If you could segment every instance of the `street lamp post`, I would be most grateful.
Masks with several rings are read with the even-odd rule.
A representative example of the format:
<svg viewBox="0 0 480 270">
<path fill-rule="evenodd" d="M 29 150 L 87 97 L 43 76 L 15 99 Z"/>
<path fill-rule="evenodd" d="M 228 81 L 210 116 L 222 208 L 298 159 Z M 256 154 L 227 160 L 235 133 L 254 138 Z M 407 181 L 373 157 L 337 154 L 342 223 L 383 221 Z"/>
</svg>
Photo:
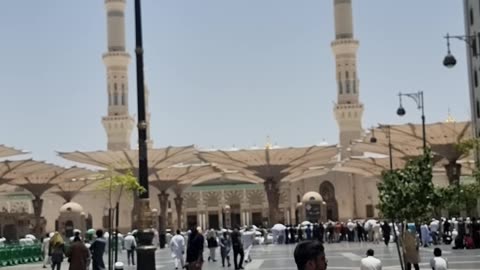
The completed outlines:
<svg viewBox="0 0 480 270">
<path fill-rule="evenodd" d="M 397 110 L 397 115 L 402 116 L 406 115 L 406 111 L 402 104 L 402 97 L 404 96 L 408 97 L 412 99 L 416 102 L 417 106 L 417 109 L 421 110 L 422 128 L 422 136 L 424 154 L 426 151 L 426 130 L 425 123 L 424 102 L 424 95 L 423 91 L 418 91 L 420 92 L 412 93 L 399 93 L 399 107 Z"/>
<path fill-rule="evenodd" d="M 392 147 L 393 147 L 391 141 L 391 126 L 389 125 L 379 125 L 380 129 L 384 130 L 386 134 L 386 136 L 388 140 L 389 158 L 389 167 L 390 171 L 393 171 L 393 166 Z M 373 143 L 377 143 L 377 139 L 375 136 L 373 128 L 372 131 L 372 137 L 370 138 L 370 142 Z"/>
<path fill-rule="evenodd" d="M 448 68 L 453 68 L 456 64 L 457 62 L 455 58 L 451 52 L 450 45 L 450 39 L 456 39 L 461 40 L 467 43 L 471 50 L 471 53 L 473 57 L 477 57 L 478 55 L 477 49 L 476 46 L 476 37 L 472 35 L 473 36 L 463 35 L 454 35 L 452 36 L 447 33 L 448 34 L 444 37 L 447 41 L 447 54 L 444 59 L 443 61 L 443 65 Z"/>
<path fill-rule="evenodd" d="M 140 194 L 139 209 L 139 229 L 137 235 L 139 244 L 137 250 L 137 270 L 155 270 L 155 252 L 156 248 L 152 243 L 154 235 L 152 229 L 152 217 L 149 202 L 148 168 L 147 149 L 147 128 L 145 102 L 144 75 L 143 46 L 141 16 L 141 0 L 135 0 L 135 27 L 136 45 L 135 49 L 136 57 L 136 71 L 138 118 L 138 135 L 139 157 L 139 170 L 138 175 L 140 185 L 145 189 L 144 193 Z"/>
<path fill-rule="evenodd" d="M 384 130 L 386 132 L 386 136 L 388 140 L 389 158 L 389 166 L 390 172 L 393 172 L 393 167 L 392 146 L 393 148 L 391 141 L 391 126 L 389 125 L 380 125 L 380 129 Z M 401 268 L 403 270 L 404 268 L 403 256 L 401 254 L 400 248 L 399 241 L 396 230 L 396 223 L 394 219 L 392 220 L 393 228 L 393 232 L 395 240 Z M 372 143 L 377 143 L 377 138 L 376 138 L 374 133 L 374 129 L 372 129 L 372 135 L 370 139 L 371 144 Z"/>
</svg>

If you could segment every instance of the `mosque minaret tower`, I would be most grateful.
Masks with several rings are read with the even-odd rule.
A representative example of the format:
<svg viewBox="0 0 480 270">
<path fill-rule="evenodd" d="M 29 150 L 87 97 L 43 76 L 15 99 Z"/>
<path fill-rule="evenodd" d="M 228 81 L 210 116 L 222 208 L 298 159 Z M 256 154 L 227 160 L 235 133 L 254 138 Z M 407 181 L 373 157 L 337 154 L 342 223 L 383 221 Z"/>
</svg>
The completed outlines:
<svg viewBox="0 0 480 270">
<path fill-rule="evenodd" d="M 107 79 L 108 109 L 108 115 L 101 119 L 107 135 L 108 142 L 107 146 L 108 150 L 119 150 L 130 149 L 131 135 L 135 122 L 134 118 L 129 114 L 128 103 L 128 67 L 130 60 L 130 55 L 126 52 L 125 43 L 125 14 L 126 0 L 105 0 L 105 5 L 107 14 L 108 50 L 102 57 L 106 67 Z"/>
<path fill-rule="evenodd" d="M 362 125 L 363 104 L 359 100 L 359 81 L 357 75 L 357 52 L 359 45 L 359 41 L 354 39 L 353 19 L 352 10 L 352 0 L 334 0 L 335 30 L 336 38 L 331 44 L 332 49 L 335 57 L 336 65 L 337 89 L 337 102 L 334 108 L 335 117 L 339 127 L 339 142 L 341 149 L 342 159 L 349 156 L 348 148 L 350 143 L 360 138 L 363 132 Z"/>
</svg>

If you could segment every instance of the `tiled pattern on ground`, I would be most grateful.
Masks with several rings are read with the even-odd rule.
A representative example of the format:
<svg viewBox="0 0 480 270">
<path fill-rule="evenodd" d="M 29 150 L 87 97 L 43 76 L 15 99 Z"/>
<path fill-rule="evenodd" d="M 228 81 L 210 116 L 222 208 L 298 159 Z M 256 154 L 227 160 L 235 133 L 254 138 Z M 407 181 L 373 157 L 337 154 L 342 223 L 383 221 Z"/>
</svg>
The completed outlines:
<svg viewBox="0 0 480 270">
<path fill-rule="evenodd" d="M 381 259 L 385 270 L 400 270 L 397 252 L 395 245 L 390 245 L 388 248 L 383 245 L 353 243 L 354 244 L 342 243 L 338 244 L 326 244 L 326 252 L 328 260 L 328 269 L 341 270 L 348 270 L 359 269 L 359 262 L 368 248 L 373 248 L 377 258 Z M 255 246 L 251 253 L 253 261 L 245 266 L 245 270 L 294 270 L 296 267 L 293 257 L 293 251 L 296 245 L 268 245 L 266 246 Z M 480 250 L 452 250 L 450 246 L 441 246 L 442 249 L 449 262 L 449 270 L 476 270 L 480 269 Z M 168 270 L 174 270 L 173 260 L 170 255 L 169 249 L 165 249 L 156 251 L 156 257 L 157 269 Z M 422 261 L 420 265 L 420 269 L 430 269 L 429 264 L 430 259 L 433 255 L 433 247 L 428 248 L 421 248 L 421 253 Z M 219 249 L 217 251 L 217 262 L 205 262 L 203 269 L 206 270 L 222 269 L 220 261 Z M 22 265 L 2 268 L 7 270 L 36 269 L 41 269 L 41 264 L 37 264 Z M 122 252 L 120 256 L 120 260 L 126 263 L 126 253 Z M 65 262 L 61 269 L 65 270 L 68 269 L 68 264 Z M 209 256 L 206 248 L 204 255 L 205 259 Z M 127 266 L 126 269 L 135 269 L 137 268 Z M 233 266 L 229 269 L 233 270 Z"/>
</svg>

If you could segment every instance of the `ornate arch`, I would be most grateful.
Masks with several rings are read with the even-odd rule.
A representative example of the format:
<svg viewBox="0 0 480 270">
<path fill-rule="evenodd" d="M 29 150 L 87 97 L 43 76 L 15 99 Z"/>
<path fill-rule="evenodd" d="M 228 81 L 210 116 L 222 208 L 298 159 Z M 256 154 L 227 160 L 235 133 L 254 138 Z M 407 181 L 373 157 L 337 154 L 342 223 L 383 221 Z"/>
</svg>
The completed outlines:
<svg viewBox="0 0 480 270">
<path fill-rule="evenodd" d="M 227 204 L 232 205 L 239 205 L 241 204 L 243 195 L 241 191 L 237 190 L 232 190 L 234 191 L 229 191 L 225 192 L 225 199 Z"/>
<path fill-rule="evenodd" d="M 338 221 L 339 214 L 338 213 L 338 204 L 336 198 L 334 185 L 329 181 L 326 181 L 322 182 L 319 188 L 319 192 L 323 199 L 326 203 L 327 214 L 327 218 L 334 221 Z"/>
<path fill-rule="evenodd" d="M 247 192 L 247 198 L 250 205 L 263 205 L 265 198 L 265 194 L 263 190 L 251 190 Z"/>
<path fill-rule="evenodd" d="M 288 204 L 290 200 L 289 199 L 289 190 L 287 189 L 281 189 L 280 192 L 280 196 L 279 200 L 280 204 Z"/>
<path fill-rule="evenodd" d="M 194 193 L 185 193 L 184 197 L 183 198 L 185 203 L 185 207 L 188 208 L 197 208 L 199 203 L 199 199 L 198 194 Z"/>
<path fill-rule="evenodd" d="M 218 192 L 208 192 L 203 194 L 204 200 L 205 205 L 208 207 L 217 207 L 219 206 L 219 202 L 220 198 L 218 197 L 220 197 Z"/>
</svg>

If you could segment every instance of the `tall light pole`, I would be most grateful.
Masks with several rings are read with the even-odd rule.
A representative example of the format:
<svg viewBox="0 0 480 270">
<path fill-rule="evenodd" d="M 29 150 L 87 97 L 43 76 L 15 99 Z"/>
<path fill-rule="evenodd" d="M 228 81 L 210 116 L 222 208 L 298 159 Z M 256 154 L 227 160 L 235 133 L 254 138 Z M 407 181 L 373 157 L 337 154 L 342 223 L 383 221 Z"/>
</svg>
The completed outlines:
<svg viewBox="0 0 480 270">
<path fill-rule="evenodd" d="M 397 115 L 400 116 L 404 116 L 406 113 L 406 111 L 402 104 L 402 97 L 404 96 L 408 97 L 412 99 L 416 102 L 417 106 L 417 109 L 421 110 L 422 129 L 422 133 L 423 149 L 425 154 L 426 152 L 426 147 L 427 149 L 426 140 L 426 130 L 425 123 L 424 102 L 424 95 L 423 91 L 418 91 L 420 92 L 412 93 L 399 93 L 399 107 L 397 110 Z"/>
<path fill-rule="evenodd" d="M 392 146 L 393 148 L 391 141 L 391 126 L 389 125 L 379 125 L 380 129 L 384 130 L 385 133 L 388 140 L 389 158 L 389 168 L 390 172 L 393 172 L 393 167 Z M 402 270 L 404 269 L 404 266 L 403 257 L 400 250 L 399 240 L 397 235 L 396 228 L 396 222 L 393 218 L 392 222 L 393 226 L 393 232 L 395 239 L 398 254 L 401 267 Z M 371 144 L 372 143 L 377 143 L 378 140 L 375 136 L 374 129 L 372 129 L 372 135 L 370 139 Z"/>
<path fill-rule="evenodd" d="M 144 193 L 140 194 L 139 209 L 139 229 L 137 235 L 139 243 L 137 250 L 137 270 L 155 270 L 155 252 L 156 248 L 152 243 L 154 235 L 152 228 L 152 217 L 149 202 L 148 167 L 147 142 L 147 128 L 145 102 L 144 75 L 143 46 L 142 33 L 141 4 L 141 0 L 135 0 L 135 30 L 136 44 L 135 48 L 136 60 L 137 99 L 138 113 L 138 135 L 139 157 L 139 170 L 138 175 L 140 185 L 145 189 Z"/>
</svg>

